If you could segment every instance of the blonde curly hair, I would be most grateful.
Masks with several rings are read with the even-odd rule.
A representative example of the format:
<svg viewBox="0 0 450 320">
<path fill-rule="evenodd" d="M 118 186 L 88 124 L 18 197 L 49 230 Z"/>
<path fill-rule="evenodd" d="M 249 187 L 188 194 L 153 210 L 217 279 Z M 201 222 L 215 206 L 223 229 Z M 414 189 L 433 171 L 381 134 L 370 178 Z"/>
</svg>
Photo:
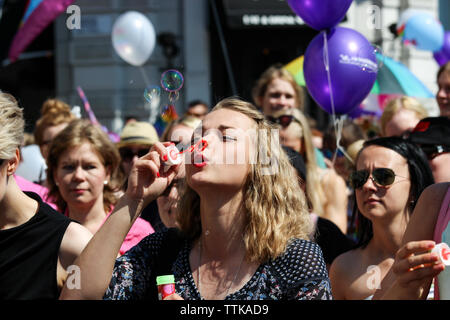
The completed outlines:
<svg viewBox="0 0 450 320">
<path fill-rule="evenodd" d="M 261 113 L 252 104 L 236 98 L 227 98 L 218 103 L 211 112 L 222 109 L 228 109 L 242 113 L 254 121 L 258 132 L 269 133 L 265 137 L 260 134 L 256 135 L 255 148 L 255 159 L 270 157 L 277 166 L 274 174 L 264 174 L 264 165 L 259 161 L 249 164 L 249 172 L 243 184 L 243 200 L 241 206 L 245 214 L 245 225 L 243 237 L 246 248 L 248 261 L 261 263 L 282 255 L 290 241 L 295 238 L 308 239 L 312 229 L 305 196 L 301 188 L 294 168 L 278 142 L 280 138 L 276 137 L 276 141 L 271 141 L 271 131 L 278 129 L 268 122 Z M 180 199 L 178 220 L 181 231 L 193 240 L 199 237 L 201 233 L 200 208 L 200 199 L 198 194 L 186 184 L 185 189 Z"/>
<path fill-rule="evenodd" d="M 43 104 L 41 110 L 41 117 L 37 120 L 34 132 L 34 136 L 36 144 L 40 146 L 44 144 L 43 138 L 44 132 L 47 128 L 59 125 L 65 123 L 69 123 L 77 118 L 71 113 L 70 106 L 64 102 L 58 99 L 47 99 Z"/>
</svg>

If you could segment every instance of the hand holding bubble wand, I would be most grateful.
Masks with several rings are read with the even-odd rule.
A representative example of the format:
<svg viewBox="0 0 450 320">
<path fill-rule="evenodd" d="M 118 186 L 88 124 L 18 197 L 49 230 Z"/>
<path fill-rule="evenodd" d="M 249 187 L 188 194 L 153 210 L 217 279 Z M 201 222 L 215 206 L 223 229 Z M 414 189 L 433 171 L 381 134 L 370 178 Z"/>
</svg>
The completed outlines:
<svg viewBox="0 0 450 320">
<path fill-rule="evenodd" d="M 185 153 L 191 153 L 195 151 L 200 153 L 204 151 L 208 144 L 206 140 L 202 139 L 199 140 L 199 141 L 185 150 L 181 151 L 179 151 L 177 147 L 173 144 L 167 147 L 167 152 L 168 154 L 163 158 L 164 164 L 165 165 L 164 172 L 167 172 L 171 166 L 180 164 L 182 161 L 182 155 Z"/>
</svg>

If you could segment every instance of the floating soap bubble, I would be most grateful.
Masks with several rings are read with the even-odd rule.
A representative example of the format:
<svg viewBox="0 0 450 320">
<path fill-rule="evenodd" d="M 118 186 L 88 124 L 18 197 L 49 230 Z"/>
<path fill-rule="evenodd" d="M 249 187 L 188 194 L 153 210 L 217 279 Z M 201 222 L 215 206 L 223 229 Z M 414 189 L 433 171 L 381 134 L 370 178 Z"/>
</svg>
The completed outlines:
<svg viewBox="0 0 450 320">
<path fill-rule="evenodd" d="M 150 103 L 152 103 L 154 100 L 159 99 L 161 92 L 161 90 L 159 86 L 150 86 L 144 89 L 144 98 Z"/>
<path fill-rule="evenodd" d="M 179 91 L 182 87 L 184 83 L 184 78 L 180 71 L 173 69 L 171 69 L 164 72 L 161 77 L 161 85 L 164 89 L 165 90 L 169 92 L 175 92 Z"/>
</svg>

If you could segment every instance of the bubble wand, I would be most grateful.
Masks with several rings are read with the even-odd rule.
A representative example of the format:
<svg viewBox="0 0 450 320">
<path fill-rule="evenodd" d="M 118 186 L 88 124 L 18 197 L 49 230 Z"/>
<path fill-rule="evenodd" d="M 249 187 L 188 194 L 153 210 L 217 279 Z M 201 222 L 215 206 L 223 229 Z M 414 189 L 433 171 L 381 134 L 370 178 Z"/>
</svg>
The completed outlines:
<svg viewBox="0 0 450 320">
<path fill-rule="evenodd" d="M 172 144 L 166 148 L 166 149 L 168 153 L 167 160 L 164 161 L 165 169 L 164 167 L 164 172 L 168 172 L 167 171 L 171 166 L 180 164 L 182 161 L 182 155 L 187 152 L 191 153 L 195 151 L 199 152 L 203 152 L 207 146 L 208 144 L 206 140 L 202 139 L 195 143 L 197 144 L 192 145 L 188 148 L 186 150 L 180 151 L 178 149 L 174 144 Z"/>
</svg>

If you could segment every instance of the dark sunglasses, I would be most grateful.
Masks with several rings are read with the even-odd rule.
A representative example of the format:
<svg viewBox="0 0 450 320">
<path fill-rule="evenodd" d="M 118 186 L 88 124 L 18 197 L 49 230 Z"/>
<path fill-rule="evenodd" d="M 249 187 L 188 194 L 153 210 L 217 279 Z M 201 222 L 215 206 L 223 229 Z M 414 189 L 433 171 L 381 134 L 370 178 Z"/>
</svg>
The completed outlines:
<svg viewBox="0 0 450 320">
<path fill-rule="evenodd" d="M 450 148 L 446 146 L 438 145 L 421 145 L 421 148 L 424 152 L 429 160 L 431 160 L 443 153 L 445 153 L 450 152 Z"/>
<path fill-rule="evenodd" d="M 136 156 L 139 158 L 145 155 L 149 152 L 149 149 L 140 149 L 136 151 L 131 150 L 133 149 L 127 148 L 120 148 L 119 151 L 121 158 L 124 161 L 131 162 L 135 155 Z"/>
<path fill-rule="evenodd" d="M 362 187 L 366 182 L 372 174 L 372 181 L 378 185 L 384 187 L 388 186 L 393 184 L 397 175 L 395 173 L 392 169 L 386 168 L 375 168 L 371 174 L 369 170 L 363 170 L 355 171 L 350 174 L 349 179 L 350 184 L 354 189 L 358 189 Z"/>
<path fill-rule="evenodd" d="M 290 125 L 290 124 L 295 118 L 291 115 L 283 115 L 276 118 L 272 116 L 267 116 L 267 120 L 273 123 L 281 125 L 284 129 L 285 128 Z"/>
</svg>

